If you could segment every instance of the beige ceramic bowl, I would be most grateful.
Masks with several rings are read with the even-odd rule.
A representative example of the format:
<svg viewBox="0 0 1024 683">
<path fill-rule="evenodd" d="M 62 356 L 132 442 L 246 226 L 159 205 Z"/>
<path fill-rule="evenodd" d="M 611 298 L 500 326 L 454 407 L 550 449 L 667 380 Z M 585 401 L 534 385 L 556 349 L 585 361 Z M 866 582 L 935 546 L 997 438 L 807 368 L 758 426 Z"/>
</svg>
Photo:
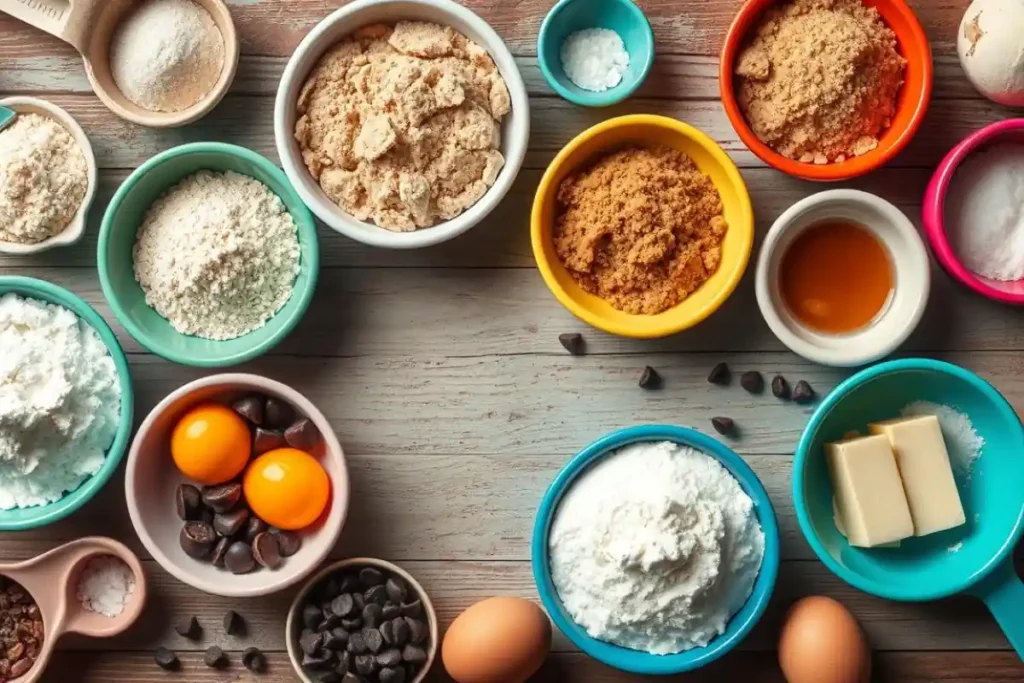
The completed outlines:
<svg viewBox="0 0 1024 683">
<path fill-rule="evenodd" d="M 251 597 L 271 594 L 299 582 L 316 568 L 335 546 L 346 518 L 350 496 L 348 475 L 344 454 L 329 422 L 311 402 L 295 390 L 279 382 L 252 374 L 221 374 L 201 379 L 181 387 L 162 400 L 143 421 L 129 451 L 125 479 L 127 506 L 134 528 L 146 548 L 160 565 L 177 579 L 207 593 L 229 597 Z M 284 400 L 315 423 L 323 438 L 319 451 L 314 453 L 329 475 L 332 487 L 328 508 L 316 524 L 301 531 L 302 545 L 298 553 L 286 559 L 278 570 L 261 569 L 244 575 L 236 575 L 185 555 L 180 546 L 179 537 L 183 522 L 176 516 L 174 499 L 177 486 L 187 480 L 174 465 L 170 453 L 170 435 L 179 418 L 192 407 L 205 402 L 229 403 L 250 393 L 258 393 Z"/>
<path fill-rule="evenodd" d="M 25 255 L 37 253 L 56 247 L 71 245 L 80 240 L 86 229 L 88 213 L 95 196 L 98 182 L 97 166 L 92 147 L 83 129 L 71 115 L 61 108 L 47 101 L 35 97 L 17 96 L 0 99 L 0 106 L 6 107 L 20 114 L 38 114 L 55 120 L 67 130 L 80 148 L 85 158 L 87 169 L 88 183 L 85 195 L 75 215 L 63 231 L 44 241 L 33 244 L 24 244 L 0 241 L 0 253 L 15 255 Z"/>
<path fill-rule="evenodd" d="M 436 658 L 439 642 L 439 631 L 437 615 L 429 596 L 418 581 L 400 567 L 384 560 L 369 558 L 349 558 L 328 565 L 306 582 L 293 601 L 287 616 L 285 637 L 289 658 L 297 674 L 303 683 L 319 683 L 309 677 L 301 666 L 302 652 L 298 645 L 299 636 L 303 628 L 301 612 L 304 604 L 310 594 L 319 584 L 330 576 L 347 570 L 368 567 L 374 567 L 384 572 L 399 575 L 420 598 L 428 622 L 429 632 L 429 645 L 427 649 L 427 660 L 422 670 L 417 676 L 405 683 L 421 683 L 428 675 Z"/>
</svg>

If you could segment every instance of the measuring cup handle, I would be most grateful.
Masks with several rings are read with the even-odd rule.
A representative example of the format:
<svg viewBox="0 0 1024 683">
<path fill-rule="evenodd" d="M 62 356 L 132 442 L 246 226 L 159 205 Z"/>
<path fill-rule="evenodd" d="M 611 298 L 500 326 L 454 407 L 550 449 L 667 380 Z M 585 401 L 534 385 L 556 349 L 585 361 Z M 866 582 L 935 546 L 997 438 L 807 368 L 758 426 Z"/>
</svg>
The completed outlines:
<svg viewBox="0 0 1024 683">
<path fill-rule="evenodd" d="M 0 11 L 8 14 L 30 25 L 69 43 L 80 52 L 85 52 L 87 47 L 86 43 L 93 15 L 97 7 L 97 0 L 20 0 L 0 0 Z"/>
<path fill-rule="evenodd" d="M 1014 570 L 1012 559 L 1007 559 L 989 576 L 984 579 L 977 592 L 989 609 L 1019 657 L 1024 661 L 1024 584 Z"/>
</svg>

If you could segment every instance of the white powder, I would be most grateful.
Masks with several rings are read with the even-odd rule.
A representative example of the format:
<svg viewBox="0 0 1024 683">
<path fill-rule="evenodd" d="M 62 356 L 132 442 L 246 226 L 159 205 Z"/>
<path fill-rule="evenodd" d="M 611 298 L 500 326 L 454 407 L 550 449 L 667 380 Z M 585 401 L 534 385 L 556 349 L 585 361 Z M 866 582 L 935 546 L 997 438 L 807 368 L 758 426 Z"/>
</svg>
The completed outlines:
<svg viewBox="0 0 1024 683">
<path fill-rule="evenodd" d="M 145 215 L 133 253 L 135 275 L 145 294 L 147 302 L 180 333 L 216 340 L 233 339 L 261 327 L 289 300 L 299 268 L 299 247 L 296 225 L 280 199 L 258 180 L 232 172 L 222 173 L 202 171 L 184 179 L 156 201 Z"/>
<path fill-rule="evenodd" d="M 766 543 L 751 500 L 731 474 L 718 461 L 698 451 L 671 443 L 643 443 L 628 446 L 609 456 L 581 475 L 566 493 L 556 513 L 549 538 L 552 577 L 560 598 L 572 618 L 594 638 L 654 654 L 670 654 L 705 645 L 724 631 L 730 618 L 746 603 L 759 572 Z"/>
<path fill-rule="evenodd" d="M 956 171 L 945 206 L 945 220 L 948 226 L 950 242 L 965 266 L 977 275 L 1003 281 L 1024 280 L 1024 144 L 1003 144 L 971 154 Z"/>
<path fill-rule="evenodd" d="M 54 502 L 100 469 L 119 425 L 121 391 L 116 369 L 107 349 L 95 331 L 66 308 L 9 294 L 0 297 L 0 509 L 36 506 Z"/>
<path fill-rule="evenodd" d="M 105 555 L 92 558 L 83 570 L 76 591 L 77 597 L 85 610 L 111 617 L 116 617 L 123 613 L 135 590 L 136 582 L 133 572 L 122 560 L 113 556 Z"/>
<path fill-rule="evenodd" d="M 168 112 L 181 111 L 201 101 L 213 90 L 224 68 L 225 52 L 223 37 L 209 12 L 191 0 L 146 0 L 118 25 L 113 36 L 110 51 L 110 65 L 114 81 L 123 94 L 138 106 L 151 111 Z"/>
<path fill-rule="evenodd" d="M 975 461 L 980 457 L 985 441 L 976 431 L 969 417 L 948 406 L 922 401 L 906 405 L 901 411 L 901 415 L 906 417 L 928 415 L 933 415 L 938 418 L 951 463 L 956 472 L 969 478 Z"/>
<path fill-rule="evenodd" d="M 585 90 L 597 92 L 605 91 L 618 85 L 629 66 L 630 60 L 623 41 L 619 35 L 612 30 L 593 28 L 575 32 L 566 38 L 561 48 L 561 57 L 562 67 L 567 77 L 578 87 Z"/>
</svg>

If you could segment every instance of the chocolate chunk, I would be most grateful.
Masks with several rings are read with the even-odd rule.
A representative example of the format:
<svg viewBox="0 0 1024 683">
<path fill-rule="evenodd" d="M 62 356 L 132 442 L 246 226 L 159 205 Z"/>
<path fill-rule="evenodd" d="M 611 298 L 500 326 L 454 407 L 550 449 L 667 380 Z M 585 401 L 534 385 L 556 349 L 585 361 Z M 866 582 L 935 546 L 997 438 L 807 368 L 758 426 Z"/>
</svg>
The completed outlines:
<svg viewBox="0 0 1024 683">
<path fill-rule="evenodd" d="M 792 397 L 795 402 L 801 404 L 805 404 L 814 400 L 815 396 L 815 392 L 809 383 L 803 380 L 800 380 L 795 384 Z"/>
<path fill-rule="evenodd" d="M 294 410 L 288 403 L 276 398 L 268 397 L 265 404 L 264 426 L 270 429 L 283 430 L 287 428 L 294 420 Z"/>
<path fill-rule="evenodd" d="M 412 617 L 418 617 L 422 612 L 422 604 L 420 600 L 416 599 L 408 603 L 401 604 L 400 609 L 401 616 Z"/>
<path fill-rule="evenodd" d="M 427 661 L 427 652 L 422 648 L 412 644 L 406 644 L 401 652 L 401 657 L 403 661 L 414 664 L 421 664 Z"/>
<path fill-rule="evenodd" d="M 754 394 L 759 394 L 763 392 L 764 386 L 764 379 L 760 372 L 754 371 L 749 371 L 744 373 L 741 376 L 740 382 L 742 387 L 748 392 Z"/>
<path fill-rule="evenodd" d="M 205 665 L 208 667 L 218 669 L 224 668 L 228 662 L 227 657 L 223 650 L 217 646 L 211 646 L 205 651 L 203 660 Z"/>
<path fill-rule="evenodd" d="M 660 375 L 656 370 L 649 366 L 646 366 L 642 372 L 638 383 L 640 387 L 646 390 L 654 390 L 660 388 L 662 385 L 662 379 Z"/>
<path fill-rule="evenodd" d="M 370 588 L 376 586 L 385 584 L 385 578 L 382 572 L 375 568 L 371 567 L 365 567 L 359 571 L 359 580 L 365 588 Z"/>
<path fill-rule="evenodd" d="M 378 672 L 379 666 L 374 655 L 365 654 L 354 657 L 354 666 L 356 671 L 363 676 L 370 676 Z"/>
<path fill-rule="evenodd" d="M 232 540 L 227 537 L 221 537 L 217 542 L 214 548 L 211 560 L 215 567 L 224 568 L 224 563 L 228 548 L 230 547 Z"/>
<path fill-rule="evenodd" d="M 393 648 L 382 651 L 377 656 L 378 664 L 382 667 L 396 667 L 401 665 L 403 661 L 402 651 L 396 648 Z"/>
<path fill-rule="evenodd" d="M 780 375 L 776 375 L 773 379 L 771 385 L 772 394 L 777 398 L 784 400 L 788 400 L 790 398 L 791 394 L 790 386 L 784 377 Z"/>
<path fill-rule="evenodd" d="M 429 630 L 426 623 L 418 619 L 405 617 L 403 622 L 408 626 L 410 633 L 409 641 L 415 644 L 421 644 L 426 641 L 429 634 Z"/>
<path fill-rule="evenodd" d="M 263 653 L 257 647 L 248 647 L 243 651 L 242 658 L 243 666 L 248 670 L 255 673 L 261 673 L 265 671 L 266 667 L 266 659 Z"/>
<path fill-rule="evenodd" d="M 239 575 L 251 572 L 256 566 L 251 546 L 241 541 L 234 541 L 228 548 L 224 560 L 224 565 L 227 570 L 234 574 Z"/>
<path fill-rule="evenodd" d="M 396 619 L 392 622 L 394 635 L 394 643 L 389 643 L 399 647 L 401 647 L 411 640 L 411 625 L 406 621 L 405 617 Z"/>
<path fill-rule="evenodd" d="M 341 628 L 333 628 L 324 633 L 323 647 L 332 650 L 341 650 L 346 647 L 349 637 L 349 633 Z"/>
<path fill-rule="evenodd" d="M 307 418 L 302 418 L 291 425 L 284 433 L 284 437 L 288 445 L 294 448 L 304 451 L 309 451 L 315 447 L 320 440 L 320 433 L 316 426 Z"/>
<path fill-rule="evenodd" d="M 733 419 L 728 417 L 713 417 L 711 421 L 714 428 L 720 435 L 732 435 L 735 431 L 735 423 Z"/>
<path fill-rule="evenodd" d="M 227 612 L 223 619 L 223 628 L 226 634 L 233 636 L 240 636 L 245 634 L 246 628 L 244 619 L 236 612 L 232 610 Z"/>
<path fill-rule="evenodd" d="M 376 585 L 366 590 L 363 596 L 367 604 L 368 603 L 375 603 L 382 606 L 387 600 L 387 593 L 385 587 L 382 585 Z"/>
<path fill-rule="evenodd" d="M 237 483 L 230 483 L 221 485 L 208 487 L 204 487 L 201 495 L 203 503 L 213 510 L 217 513 L 225 513 L 231 510 L 240 500 L 242 496 L 242 486 Z"/>
<path fill-rule="evenodd" d="M 200 519 L 202 514 L 202 504 L 200 492 L 198 488 L 190 484 L 182 484 L 177 487 L 175 495 L 175 504 L 177 516 L 183 521 L 192 521 Z"/>
<path fill-rule="evenodd" d="M 364 628 L 361 633 L 369 651 L 375 654 L 381 651 L 384 645 L 384 640 L 379 630 L 375 628 L 365 627 Z"/>
<path fill-rule="evenodd" d="M 346 650 L 355 655 L 363 654 L 367 652 L 367 646 L 361 632 L 351 632 L 347 644 Z"/>
<path fill-rule="evenodd" d="M 318 654 L 323 650 L 324 640 L 323 634 L 315 632 L 310 629 L 304 629 L 299 638 L 299 645 L 303 652 L 307 654 L 314 655 Z"/>
<path fill-rule="evenodd" d="M 341 618 L 345 618 L 351 615 L 355 610 L 355 603 L 352 594 L 345 593 L 340 595 L 331 602 L 330 607 L 332 613 Z"/>
<path fill-rule="evenodd" d="M 235 401 L 232 405 L 232 409 L 242 417 L 252 424 L 257 426 L 263 424 L 265 411 L 264 410 L 265 401 L 262 397 L 255 395 L 251 395 Z"/>
<path fill-rule="evenodd" d="M 180 662 L 178 656 L 172 651 L 164 647 L 160 647 L 155 651 L 154 658 L 156 665 L 165 670 L 172 671 L 177 670 L 180 666 Z M 14 674 L 13 667 L 11 673 Z"/>
<path fill-rule="evenodd" d="M 561 345 L 573 356 L 580 356 L 585 354 L 585 341 L 581 334 L 577 333 L 564 333 L 559 335 L 558 339 Z"/>
<path fill-rule="evenodd" d="M 296 554 L 301 547 L 302 543 L 301 537 L 297 534 L 292 532 L 276 530 L 271 531 L 277 538 L 279 552 L 282 558 L 287 558 Z"/>
<path fill-rule="evenodd" d="M 190 616 L 179 621 L 175 624 L 174 629 L 180 636 L 192 640 L 196 640 L 201 636 L 202 630 L 200 624 L 195 616 Z"/>
<path fill-rule="evenodd" d="M 362 618 L 364 626 L 375 629 L 382 623 L 383 608 L 378 604 L 374 603 L 370 603 L 365 605 L 362 611 Z"/>
<path fill-rule="evenodd" d="M 323 615 L 320 608 L 312 604 L 307 604 L 303 607 L 302 616 L 302 620 L 305 627 L 311 630 L 316 629 L 323 617 Z"/>
<path fill-rule="evenodd" d="M 378 680 L 382 683 L 405 683 L 406 679 L 406 675 L 405 670 L 399 667 L 388 667 L 381 669 L 378 675 Z"/>
<path fill-rule="evenodd" d="M 218 538 L 212 526 L 203 522 L 186 522 L 179 535 L 180 548 L 190 557 L 197 559 L 204 559 L 210 554 Z"/>
<path fill-rule="evenodd" d="M 400 577 L 391 577 L 386 581 L 385 586 L 388 597 L 393 603 L 401 603 L 405 601 L 408 595 L 408 589 L 405 582 Z"/>
<path fill-rule="evenodd" d="M 220 513 L 215 516 L 213 525 L 217 534 L 223 537 L 232 537 L 239 533 L 247 522 L 250 516 L 249 510 L 243 506 L 239 507 L 226 513 Z"/>
<path fill-rule="evenodd" d="M 252 545 L 252 554 L 254 559 L 260 566 L 268 568 L 272 570 L 279 568 L 282 563 L 276 536 L 267 532 L 265 532 L 256 536 Z"/>
<path fill-rule="evenodd" d="M 731 381 L 731 372 L 726 362 L 721 362 L 714 366 L 714 367 L 709 374 L 707 380 L 710 383 L 721 386 L 728 385 Z"/>
<path fill-rule="evenodd" d="M 256 536 L 268 530 L 268 525 L 261 519 L 254 515 L 250 515 L 244 533 L 244 539 L 251 544 L 255 539 Z"/>
<path fill-rule="evenodd" d="M 261 428 L 257 428 L 254 433 L 252 450 L 254 456 L 258 456 L 268 452 L 274 450 L 284 447 L 286 443 L 284 435 L 280 432 Z"/>
</svg>

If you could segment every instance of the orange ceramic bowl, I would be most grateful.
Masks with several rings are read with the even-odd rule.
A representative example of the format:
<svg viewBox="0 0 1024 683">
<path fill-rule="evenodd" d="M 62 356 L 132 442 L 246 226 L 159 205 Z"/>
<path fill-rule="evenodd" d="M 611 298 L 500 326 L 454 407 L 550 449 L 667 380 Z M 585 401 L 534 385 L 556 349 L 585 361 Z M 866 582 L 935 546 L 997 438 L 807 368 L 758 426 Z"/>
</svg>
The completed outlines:
<svg viewBox="0 0 1024 683">
<path fill-rule="evenodd" d="M 734 85 L 733 67 L 751 32 L 765 10 L 778 0 L 747 0 L 732 23 L 725 40 L 720 62 L 720 95 L 729 118 L 740 139 L 758 157 L 771 166 L 789 175 L 815 181 L 842 181 L 865 174 L 883 166 L 904 149 L 919 129 L 930 102 L 933 80 L 933 62 L 928 38 L 914 13 L 904 0 L 864 0 L 864 4 L 876 8 L 884 21 L 896 34 L 899 52 L 907 59 L 904 84 L 899 93 L 896 111 L 890 127 L 882 133 L 878 147 L 867 154 L 838 163 L 819 165 L 792 160 L 774 151 L 760 140 L 749 126 L 739 106 Z"/>
</svg>

